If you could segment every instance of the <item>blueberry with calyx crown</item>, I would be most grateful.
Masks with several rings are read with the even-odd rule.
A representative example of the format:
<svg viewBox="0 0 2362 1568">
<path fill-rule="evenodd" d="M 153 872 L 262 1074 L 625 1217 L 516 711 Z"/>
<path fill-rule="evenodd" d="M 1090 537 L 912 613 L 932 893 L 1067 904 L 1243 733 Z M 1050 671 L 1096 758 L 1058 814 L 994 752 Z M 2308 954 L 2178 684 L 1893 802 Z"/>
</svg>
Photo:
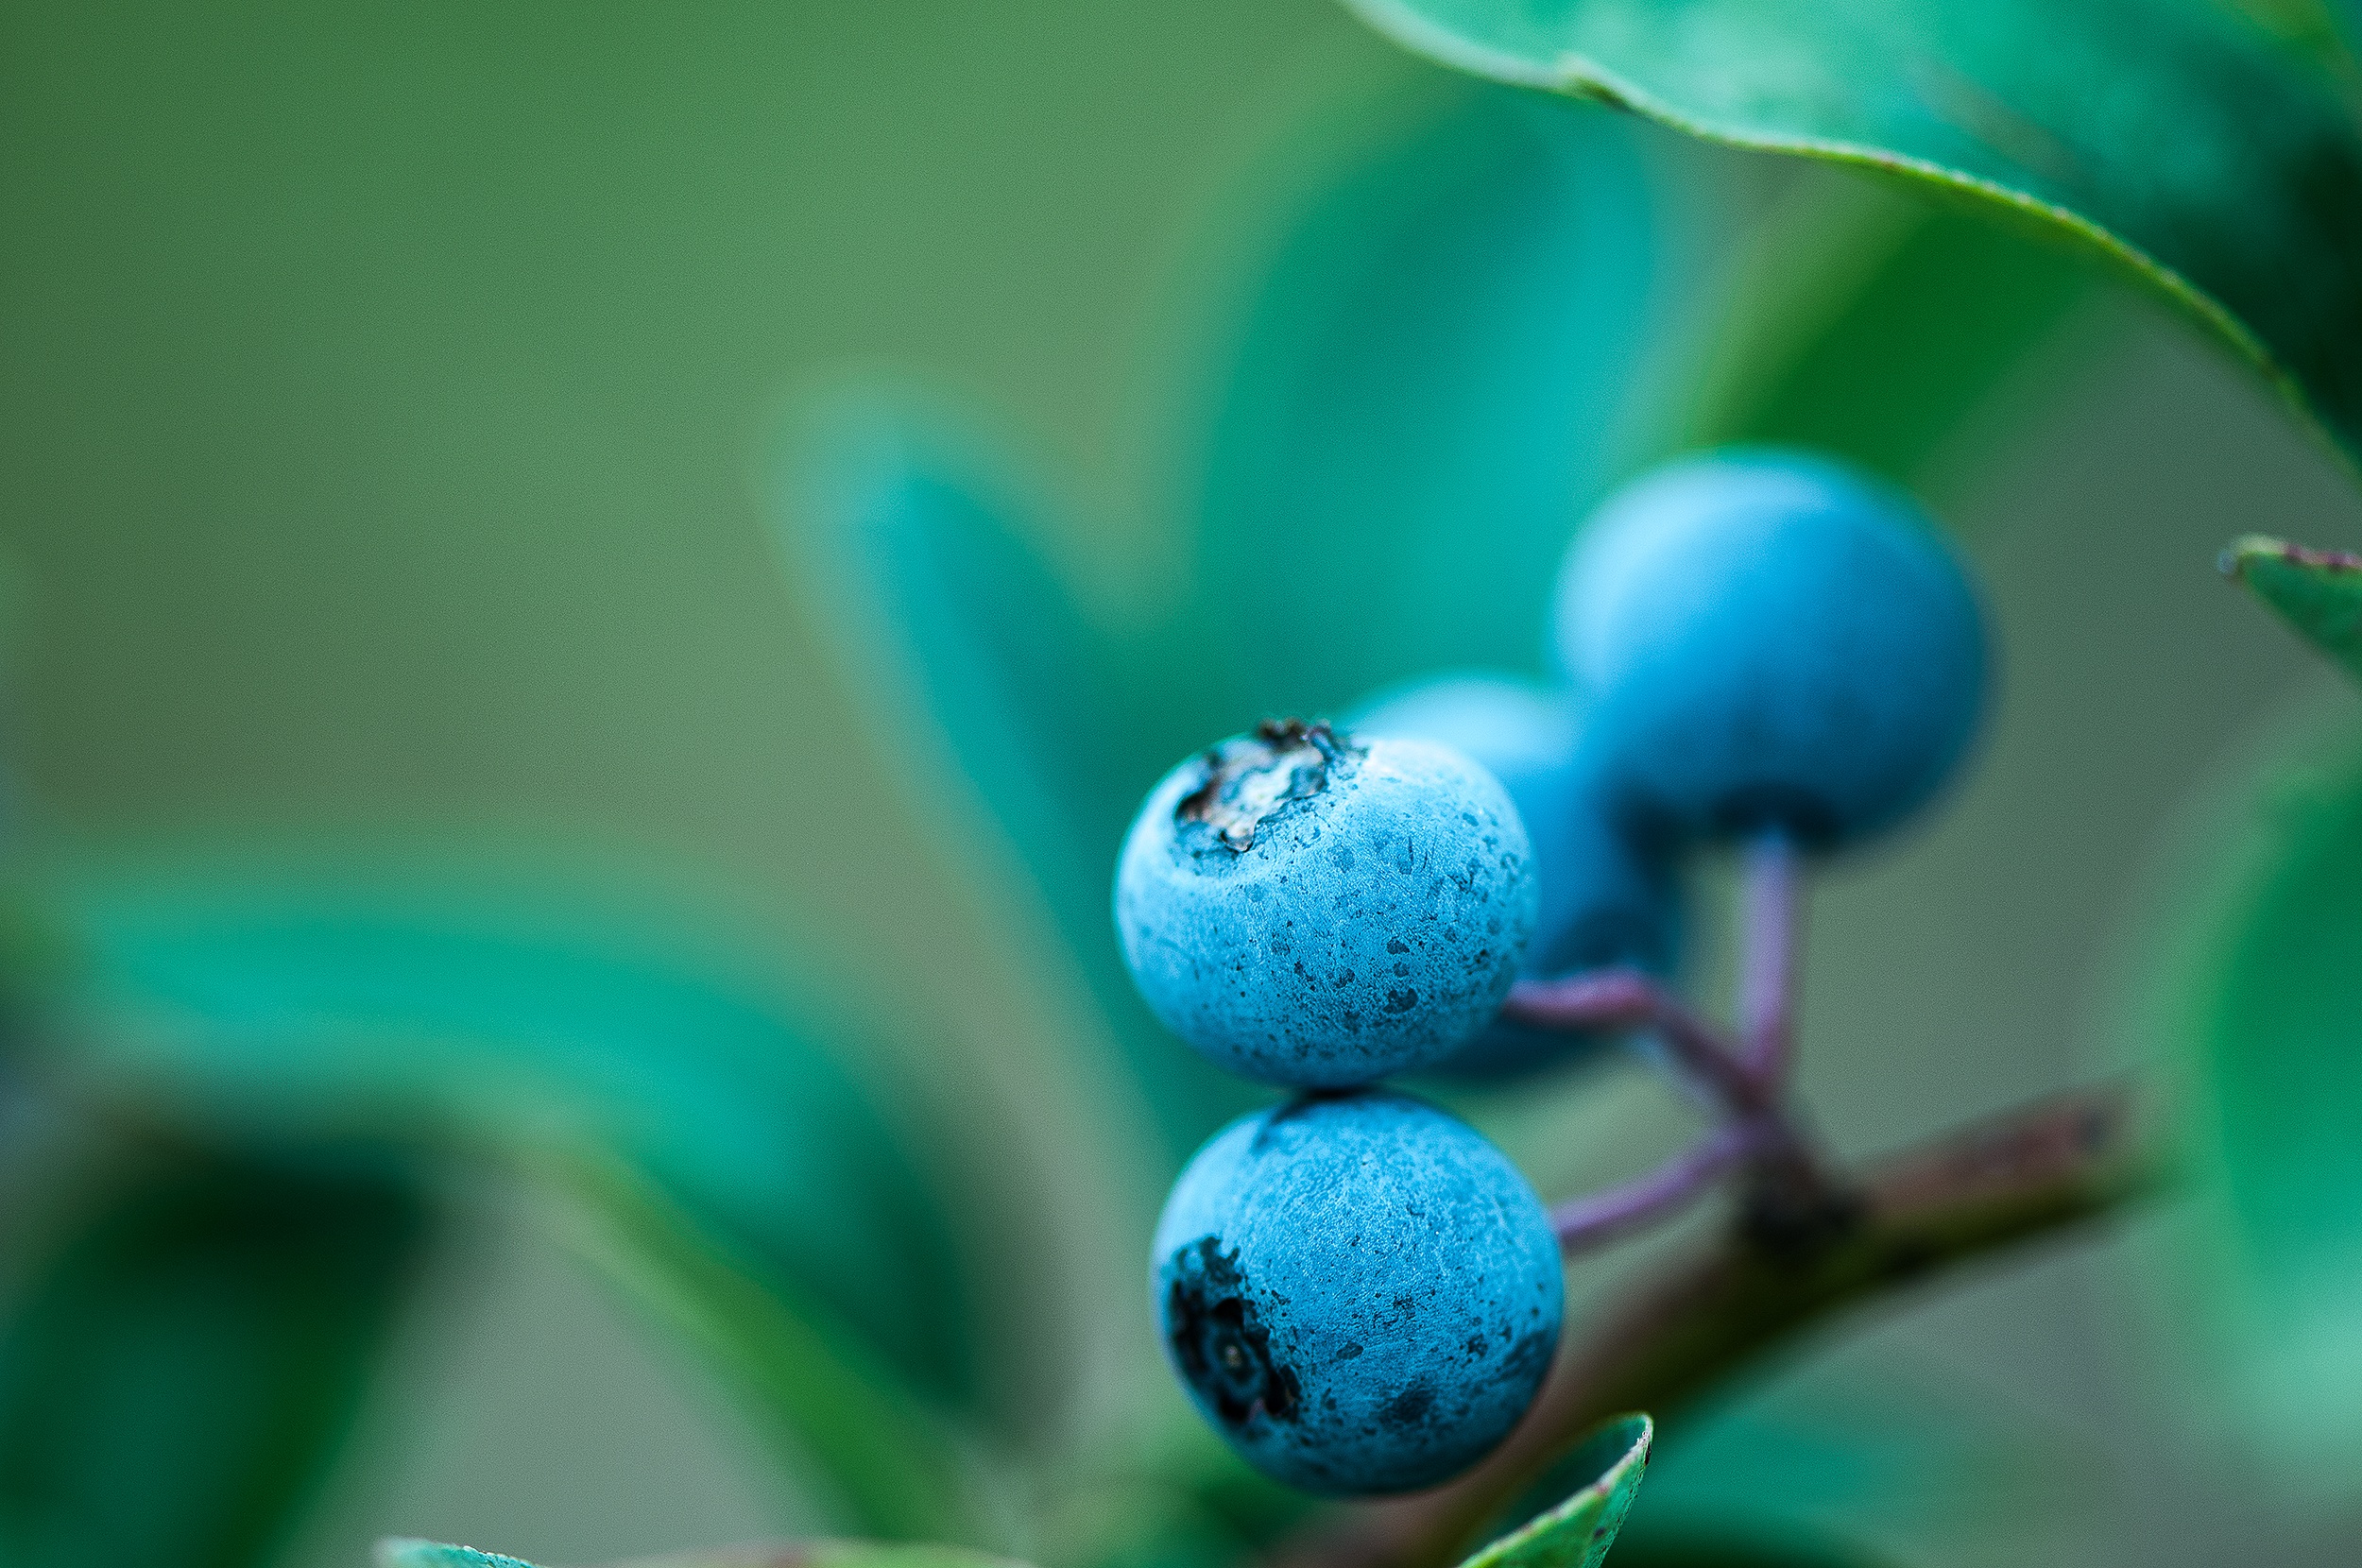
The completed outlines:
<svg viewBox="0 0 2362 1568">
<path fill-rule="evenodd" d="M 1250 1079 L 1291 1086 L 1340 1088 L 1432 1065 L 1447 1057 L 1491 1019 L 1508 992 L 1535 917 L 1528 836 L 1501 785 L 1459 754 L 1422 741 L 1354 739 L 1322 724 L 1270 723 L 1182 763 L 1153 790 L 1129 830 L 1119 863 L 1114 909 L 1123 953 L 1141 993 L 1160 1020 L 1201 1052 Z"/>
</svg>

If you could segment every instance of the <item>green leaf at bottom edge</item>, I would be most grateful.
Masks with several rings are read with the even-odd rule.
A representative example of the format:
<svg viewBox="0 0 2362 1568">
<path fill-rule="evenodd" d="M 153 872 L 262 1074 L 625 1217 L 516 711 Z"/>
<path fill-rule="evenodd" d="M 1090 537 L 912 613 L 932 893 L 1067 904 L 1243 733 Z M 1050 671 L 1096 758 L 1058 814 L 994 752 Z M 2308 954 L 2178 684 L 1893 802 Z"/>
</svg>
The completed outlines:
<svg viewBox="0 0 2362 1568">
<path fill-rule="evenodd" d="M 379 1541 L 374 1553 L 377 1568 L 536 1568 L 522 1559 L 464 1546 L 405 1538 L 389 1538 Z"/>
<path fill-rule="evenodd" d="M 842 1540 L 816 1540 L 695 1549 L 618 1564 L 614 1568 L 1024 1568 L 1023 1564 L 967 1549 L 933 1543 L 899 1543 Z M 377 1568 L 536 1568 L 522 1559 L 469 1547 L 404 1538 L 388 1538 L 377 1543 Z"/>
<path fill-rule="evenodd" d="M 2251 535 L 2235 540 L 2221 556 L 2221 571 L 2248 587 L 2295 630 L 2357 679 L 2362 679 L 2362 554 L 2311 549 L 2267 537 Z"/>
<path fill-rule="evenodd" d="M 1612 1419 L 1586 1440 L 1568 1464 L 1573 1473 L 1594 1476 L 1561 1503 L 1467 1559 L 1461 1568 L 1593 1568 L 1604 1559 L 1637 1492 L 1653 1441 L 1653 1423 L 1648 1415 L 1636 1414 Z"/>
</svg>

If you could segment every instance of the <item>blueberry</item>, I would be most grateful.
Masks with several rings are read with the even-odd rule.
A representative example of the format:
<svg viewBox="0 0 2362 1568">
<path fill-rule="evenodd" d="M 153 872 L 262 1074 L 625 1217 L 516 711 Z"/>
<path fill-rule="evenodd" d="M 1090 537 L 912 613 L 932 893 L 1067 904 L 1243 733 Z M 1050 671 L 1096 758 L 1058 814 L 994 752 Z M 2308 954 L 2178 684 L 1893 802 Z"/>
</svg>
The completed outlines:
<svg viewBox="0 0 2362 1568">
<path fill-rule="evenodd" d="M 1425 742 L 1381 739 L 1366 742 L 1291 720 L 1227 741 L 1172 770 L 1149 795 L 1127 836 L 1119 863 L 1114 911 L 1126 961 L 1144 997 L 1163 1023 L 1213 1061 L 1260 1082 L 1309 1087 L 1344 1087 L 1440 1063 L 1491 1020 L 1507 994 L 1535 917 L 1528 837 L 1502 786 L 1458 754 Z"/>
<path fill-rule="evenodd" d="M 1466 1125 L 1421 1101 L 1381 1090 L 1300 1099 L 1233 1121 L 1197 1152 L 1177 1182 L 1156 1228 L 1152 1252 L 1152 1296 L 1170 1360 L 1203 1415 L 1257 1468 L 1290 1486 L 1330 1494 L 1404 1491 L 1444 1481 L 1491 1451 L 1532 1404 L 1553 1357 L 1563 1312 L 1563 1269 L 1546 1211 L 1520 1174 L 1496 1148 Z"/>
<path fill-rule="evenodd" d="M 1462 675 L 1434 679 L 1376 697 L 1352 716 L 1356 734 L 1431 741 L 1456 749 L 1494 775 L 1509 793 L 1531 838 L 1537 893 L 1537 918 L 1520 978 L 1551 979 L 1600 967 L 1630 966 L 1669 977 L 1678 967 L 1685 920 L 1672 836 L 1622 790 L 1596 745 L 1584 744 L 1570 695 L 1509 676 Z M 1498 1019 L 1440 1066 L 1445 1075 L 1477 1081 L 1508 1079 L 1596 1055 L 1609 1035 L 1539 1030 Z"/>
<path fill-rule="evenodd" d="M 1738 449 L 1669 464 L 1613 496 L 1576 539 L 1557 589 L 1554 639 L 1565 670 L 1591 697 L 1590 722 L 1642 789 L 1694 830 L 1732 836 L 1777 827 L 1812 847 L 1831 847 L 1891 826 L 1927 800 L 1951 774 L 1976 730 L 1983 707 L 1988 660 L 1980 607 L 1958 560 L 1907 500 L 1823 459 L 1769 449 Z"/>
</svg>

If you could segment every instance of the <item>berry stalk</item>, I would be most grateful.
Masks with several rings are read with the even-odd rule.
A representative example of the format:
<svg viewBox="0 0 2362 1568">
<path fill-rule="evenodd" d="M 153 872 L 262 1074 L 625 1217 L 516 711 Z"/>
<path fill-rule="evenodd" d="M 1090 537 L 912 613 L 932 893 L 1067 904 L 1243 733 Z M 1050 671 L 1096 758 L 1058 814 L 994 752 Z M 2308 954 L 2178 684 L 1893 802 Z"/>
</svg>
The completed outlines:
<svg viewBox="0 0 2362 1568">
<path fill-rule="evenodd" d="M 1742 1059 L 1749 1075 L 1760 1084 L 1773 1087 L 1785 1083 L 1793 1070 L 1795 994 L 1801 958 L 1803 867 L 1800 850 L 1788 832 L 1774 827 L 1751 840 L 1744 850 L 1743 929 L 1746 941 L 1739 983 Z"/>
<path fill-rule="evenodd" d="M 1728 1170 L 1744 1166 L 1748 1181 L 1743 1207 L 1749 1225 L 1774 1242 L 1842 1226 L 1855 1206 L 1839 1185 L 1827 1176 L 1784 1103 L 1780 1084 L 1757 1077 L 1717 1027 L 1652 978 L 1635 970 L 1599 970 L 1555 981 L 1522 981 L 1511 991 L 1503 1014 L 1537 1028 L 1649 1030 L 1679 1079 L 1707 1102 L 1721 1123 L 1728 1141 L 1708 1140 L 1715 1152 L 1693 1151 L 1633 1185 L 1598 1196 L 1599 1221 L 1559 1226 L 1563 1248 L 1569 1251 L 1604 1242 L 1692 1199 Z"/>
<path fill-rule="evenodd" d="M 1718 1129 L 1651 1173 L 1626 1185 L 1564 1202 L 1551 1211 L 1551 1222 L 1563 1251 L 1571 1253 L 1600 1245 L 1643 1228 L 1679 1210 L 1710 1189 L 1724 1174 L 1749 1157 L 1759 1140 L 1751 1123 L 1736 1123 Z"/>
<path fill-rule="evenodd" d="M 1595 970 L 1554 980 L 1520 980 L 1512 990 L 1502 1009 L 1503 1016 L 1537 1027 L 1573 1031 L 1652 1031 L 1680 1077 L 1727 1120 L 1744 1120 L 1770 1107 L 1771 1101 L 1716 1026 L 1652 977 L 1635 969 Z"/>
</svg>

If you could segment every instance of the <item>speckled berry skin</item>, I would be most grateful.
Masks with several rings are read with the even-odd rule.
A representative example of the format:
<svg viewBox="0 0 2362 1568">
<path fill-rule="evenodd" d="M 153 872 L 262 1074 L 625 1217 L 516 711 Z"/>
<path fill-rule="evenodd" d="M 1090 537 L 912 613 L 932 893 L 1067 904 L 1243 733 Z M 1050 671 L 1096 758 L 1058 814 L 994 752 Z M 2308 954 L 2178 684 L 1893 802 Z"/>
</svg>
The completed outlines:
<svg viewBox="0 0 2362 1568">
<path fill-rule="evenodd" d="M 1462 756 L 1422 741 L 1341 738 L 1321 727 L 1290 724 L 1229 741 L 1174 769 L 1150 794 L 1129 831 L 1119 863 L 1114 909 L 1123 953 L 1143 997 L 1165 1025 L 1209 1058 L 1249 1079 L 1297 1087 L 1342 1088 L 1436 1065 L 1491 1020 L 1512 983 L 1535 917 L 1529 839 L 1503 787 Z"/>
<path fill-rule="evenodd" d="M 1430 741 L 1458 750 L 1492 774 L 1510 794 L 1531 838 L 1537 893 L 1537 918 L 1519 978 L 1550 980 L 1596 968 L 1630 965 L 1667 978 L 1678 970 L 1686 925 L 1673 836 L 1623 792 L 1596 746 L 1585 744 L 1570 694 L 1508 675 L 1464 674 L 1429 680 L 1380 694 L 1347 716 L 1356 735 Z M 1604 1032 L 1537 1029 L 1498 1018 L 1437 1068 L 1439 1075 L 1467 1082 L 1507 1082 L 1595 1057 L 1614 1039 Z"/>
<path fill-rule="evenodd" d="M 1200 1411 L 1257 1468 L 1290 1486 L 1331 1495 L 1412 1491 L 1448 1479 L 1493 1449 L 1530 1406 L 1551 1362 L 1563 1317 L 1563 1265 L 1544 1207 L 1509 1160 L 1471 1128 L 1424 1102 L 1388 1091 L 1299 1099 L 1232 1122 L 1193 1156 L 1169 1199 L 1152 1243 L 1152 1292 L 1168 1356 Z"/>
<path fill-rule="evenodd" d="M 1735 837 L 1776 827 L 1810 847 L 1830 848 L 1886 829 L 1924 804 L 1950 776 L 1979 724 L 1989 660 L 1980 607 L 1959 561 L 1909 502 L 1828 461 L 1774 449 L 1735 449 L 1662 467 L 1613 496 L 1576 538 L 1556 591 L 1554 639 L 1564 670 L 1591 701 L 1587 721 L 1640 789 L 1694 831 Z"/>
</svg>

